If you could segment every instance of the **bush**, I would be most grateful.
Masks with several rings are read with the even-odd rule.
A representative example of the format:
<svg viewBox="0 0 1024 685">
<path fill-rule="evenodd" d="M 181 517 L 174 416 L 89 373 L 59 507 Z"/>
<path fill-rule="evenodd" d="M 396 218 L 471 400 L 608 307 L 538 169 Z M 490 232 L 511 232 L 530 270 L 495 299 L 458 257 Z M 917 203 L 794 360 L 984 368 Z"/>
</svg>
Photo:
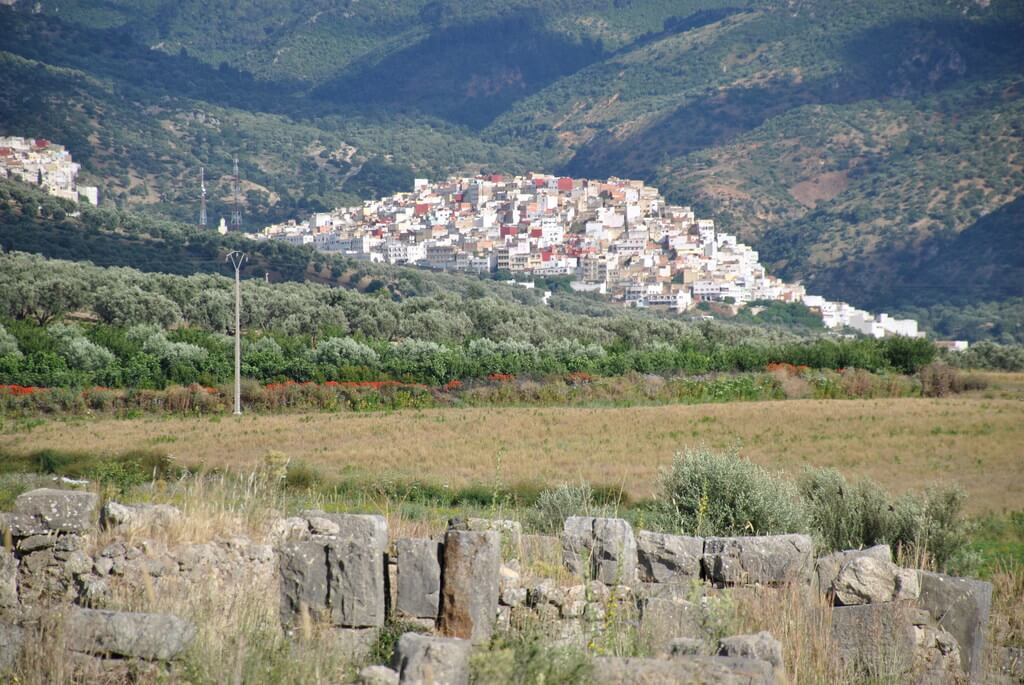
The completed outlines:
<svg viewBox="0 0 1024 685">
<path fill-rule="evenodd" d="M 591 660 L 584 650 L 568 646 L 555 646 L 542 630 L 533 626 L 523 626 L 517 630 L 495 638 L 486 650 L 479 650 L 470 659 L 470 682 L 474 684 L 493 683 L 523 684 L 556 683 L 567 685 L 592 682 L 593 677 Z"/>
<path fill-rule="evenodd" d="M 565 519 L 571 516 L 606 516 L 611 509 L 608 505 L 597 502 L 593 490 L 588 483 L 562 484 L 555 488 L 543 490 L 539 495 L 532 509 L 530 519 L 539 531 L 554 533 L 561 532 Z"/>
<path fill-rule="evenodd" d="M 835 469 L 808 469 L 799 479 L 799 489 L 808 513 L 810 528 L 823 550 L 855 549 L 883 543 L 923 560 L 927 558 L 936 568 L 943 568 L 965 552 L 968 540 L 967 524 L 961 515 L 965 494 L 957 488 L 931 488 L 922 495 L 907 494 L 893 500 L 875 484 L 866 480 L 851 485 Z"/>
<path fill-rule="evenodd" d="M 829 551 L 860 548 L 888 542 L 894 537 L 895 521 L 889 498 L 876 484 L 866 480 L 850 485 L 836 469 L 827 468 L 823 469 L 807 469 L 798 481 L 798 486 L 807 510 L 810 528 L 815 532 L 819 546 Z"/>
<path fill-rule="evenodd" d="M 807 531 L 807 519 L 802 500 L 794 484 L 742 458 L 734 451 L 719 454 L 702 447 L 677 454 L 670 469 L 662 473 L 658 496 L 654 505 L 655 515 L 663 527 L 674 531 L 700 536 L 725 535 L 758 535 Z"/>
</svg>

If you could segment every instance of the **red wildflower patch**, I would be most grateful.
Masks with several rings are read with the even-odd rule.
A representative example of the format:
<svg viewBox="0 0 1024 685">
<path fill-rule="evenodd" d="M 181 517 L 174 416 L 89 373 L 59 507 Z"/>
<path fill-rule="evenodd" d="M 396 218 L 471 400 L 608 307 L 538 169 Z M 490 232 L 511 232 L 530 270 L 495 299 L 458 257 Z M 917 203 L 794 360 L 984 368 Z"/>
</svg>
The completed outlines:
<svg viewBox="0 0 1024 685">
<path fill-rule="evenodd" d="M 574 372 L 569 374 L 565 378 L 566 382 L 571 385 L 577 385 L 587 383 L 593 381 L 593 376 L 585 372 Z"/>
<path fill-rule="evenodd" d="M 488 380 L 493 381 L 502 382 L 506 382 L 514 380 L 515 376 L 511 374 L 499 373 L 493 373 L 488 376 Z"/>
<path fill-rule="evenodd" d="M 777 372 L 781 372 L 791 376 L 798 376 L 804 372 L 809 370 L 809 367 L 805 365 L 795 365 L 783 362 L 777 362 L 775 363 L 771 363 L 766 366 L 766 371 L 772 373 Z"/>
<path fill-rule="evenodd" d="M 0 392 L 6 392 L 12 395 L 21 396 L 31 395 L 45 390 L 46 389 L 32 386 L 23 386 L 14 384 L 12 385 L 0 385 Z"/>
</svg>

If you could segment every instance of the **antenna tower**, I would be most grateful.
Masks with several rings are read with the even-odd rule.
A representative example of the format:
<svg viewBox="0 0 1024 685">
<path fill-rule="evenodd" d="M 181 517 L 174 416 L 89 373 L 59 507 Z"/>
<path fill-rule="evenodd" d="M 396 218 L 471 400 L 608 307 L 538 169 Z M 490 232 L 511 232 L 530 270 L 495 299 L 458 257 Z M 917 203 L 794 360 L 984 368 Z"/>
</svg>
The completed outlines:
<svg viewBox="0 0 1024 685">
<path fill-rule="evenodd" d="M 204 174 L 204 168 L 201 166 L 200 171 L 201 199 L 199 221 L 199 226 L 204 228 L 207 224 L 206 193 L 205 179 Z"/>
<path fill-rule="evenodd" d="M 233 207 L 231 217 L 231 229 L 237 231 L 242 231 L 241 190 L 237 156 L 235 156 L 233 167 Z"/>
</svg>

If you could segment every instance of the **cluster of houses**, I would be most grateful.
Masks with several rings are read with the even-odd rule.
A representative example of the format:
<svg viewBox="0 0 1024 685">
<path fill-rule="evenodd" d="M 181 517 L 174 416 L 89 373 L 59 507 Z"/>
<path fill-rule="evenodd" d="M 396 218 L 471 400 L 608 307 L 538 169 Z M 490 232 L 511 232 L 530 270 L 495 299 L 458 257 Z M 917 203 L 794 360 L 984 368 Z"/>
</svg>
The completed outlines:
<svg viewBox="0 0 1024 685">
<path fill-rule="evenodd" d="M 787 283 L 766 273 L 757 252 L 732 235 L 718 230 L 711 219 L 698 218 L 690 207 L 667 204 L 657 189 L 638 181 L 613 178 L 601 181 L 533 173 L 523 176 L 493 175 L 449 178 L 438 183 L 416 178 L 412 191 L 312 216 L 306 221 L 291 221 L 266 227 L 257 239 L 280 240 L 358 259 L 455 271 L 537 277 L 567 277 L 573 289 L 600 293 L 629 306 L 659 308 L 683 312 L 704 301 L 738 308 L 755 301 L 801 302 L 819 314 L 828 328 L 850 328 L 875 338 L 888 335 L 919 336 L 916 321 L 892 319 L 806 293 L 803 285 Z"/>
<path fill-rule="evenodd" d="M 42 187 L 51 195 L 78 203 L 80 197 L 84 198 L 93 205 L 98 205 L 98 187 L 78 185 L 76 180 L 81 166 L 73 161 L 70 153 L 65 147 L 43 139 L 35 139 L 11 136 L 12 137 L 0 137 L 0 177 L 16 179 L 26 183 Z"/>
</svg>

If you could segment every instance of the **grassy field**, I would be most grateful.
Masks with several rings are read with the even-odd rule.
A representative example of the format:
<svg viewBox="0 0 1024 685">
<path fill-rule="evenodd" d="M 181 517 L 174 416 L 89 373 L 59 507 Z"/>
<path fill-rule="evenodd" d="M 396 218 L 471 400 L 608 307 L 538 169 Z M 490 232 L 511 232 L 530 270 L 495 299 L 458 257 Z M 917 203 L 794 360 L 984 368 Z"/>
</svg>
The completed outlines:
<svg viewBox="0 0 1024 685">
<path fill-rule="evenodd" d="M 331 477 L 413 478 L 457 486 L 473 483 L 556 483 L 582 480 L 623 489 L 632 499 L 651 496 L 659 469 L 669 464 L 674 453 L 687 446 L 734 447 L 755 462 L 796 475 L 804 465 L 837 467 L 847 478 L 869 477 L 894 493 L 920 489 L 932 483 L 957 483 L 968 492 L 967 512 L 977 514 L 1019 509 L 1024 501 L 1024 404 L 1017 393 L 1004 391 L 955 398 L 821 401 L 811 400 L 617 408 L 510 408 L 448 409 L 359 414 L 347 413 L 260 415 L 220 418 L 67 419 L 33 423 L 6 421 L 0 434 L 0 449 L 15 454 L 46 448 L 114 453 L 136 448 L 163 449 L 184 465 L 246 469 L 257 465 L 269 450 L 281 451 Z"/>
</svg>

